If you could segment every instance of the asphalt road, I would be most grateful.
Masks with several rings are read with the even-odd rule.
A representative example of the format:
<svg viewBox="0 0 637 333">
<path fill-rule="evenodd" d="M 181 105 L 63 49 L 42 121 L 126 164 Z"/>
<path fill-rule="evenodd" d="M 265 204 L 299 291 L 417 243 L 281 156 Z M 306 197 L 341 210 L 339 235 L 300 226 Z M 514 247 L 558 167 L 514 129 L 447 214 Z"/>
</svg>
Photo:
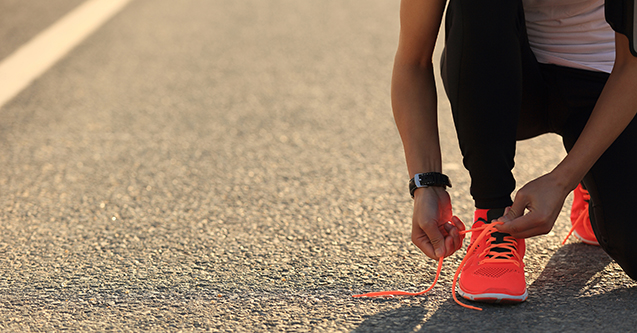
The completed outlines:
<svg viewBox="0 0 637 333">
<path fill-rule="evenodd" d="M 550 234 L 528 240 L 526 261 L 529 300 L 519 305 L 485 305 L 482 312 L 461 308 L 451 299 L 451 280 L 463 251 L 446 260 L 440 282 L 429 294 L 416 298 L 354 299 L 352 294 L 391 289 L 419 291 L 432 282 L 437 264 L 420 253 L 409 241 L 411 206 L 402 149 L 389 106 L 389 83 L 398 30 L 398 1 L 374 0 L 179 0 L 134 0 L 125 9 L 0 110 L 0 331 L 6 331 L 333 331 L 380 332 L 471 331 L 632 331 L 637 327 L 637 287 L 602 250 L 573 241 L 559 245 L 571 225 L 567 218 L 570 199 Z M 27 8 L 22 2 L 1 0 L 0 19 L 0 37 L 13 40 L 0 48 L 3 57 L 80 2 L 31 0 Z M 452 179 L 455 214 L 468 221 L 473 210 L 468 191 L 468 175 L 462 167 L 447 103 L 441 89 L 440 112 L 445 171 Z M 520 184 L 550 170 L 565 154 L 556 136 L 546 136 L 520 143 L 515 172 Z"/>
</svg>

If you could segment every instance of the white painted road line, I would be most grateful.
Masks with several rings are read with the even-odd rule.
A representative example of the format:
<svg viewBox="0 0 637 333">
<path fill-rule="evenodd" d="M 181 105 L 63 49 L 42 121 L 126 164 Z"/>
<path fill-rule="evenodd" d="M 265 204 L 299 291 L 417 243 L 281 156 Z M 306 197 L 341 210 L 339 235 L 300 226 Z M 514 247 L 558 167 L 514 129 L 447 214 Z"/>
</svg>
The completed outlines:
<svg viewBox="0 0 637 333">
<path fill-rule="evenodd" d="M 0 108 L 19 93 L 38 77 L 45 72 L 60 59 L 114 15 L 132 0 L 88 0 L 60 19 L 51 26 L 37 35 L 31 40 L 0 62 Z"/>
</svg>

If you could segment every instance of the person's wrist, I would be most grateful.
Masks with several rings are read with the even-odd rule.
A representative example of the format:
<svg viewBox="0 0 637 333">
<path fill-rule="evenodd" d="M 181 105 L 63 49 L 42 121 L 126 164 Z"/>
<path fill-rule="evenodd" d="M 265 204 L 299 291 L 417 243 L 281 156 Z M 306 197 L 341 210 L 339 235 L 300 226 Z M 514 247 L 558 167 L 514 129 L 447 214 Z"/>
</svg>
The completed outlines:
<svg viewBox="0 0 637 333">
<path fill-rule="evenodd" d="M 551 179 L 554 184 L 561 188 L 565 193 L 569 193 L 576 188 L 581 181 L 581 179 L 574 177 L 574 173 L 564 173 L 561 169 L 557 168 L 547 174 Z"/>
<path fill-rule="evenodd" d="M 439 172 L 428 172 L 426 173 L 418 173 L 414 175 L 414 178 L 410 179 L 409 184 L 409 188 L 410 194 L 414 199 L 415 193 L 418 189 L 425 188 L 435 187 L 445 189 L 452 186 L 449 177 Z"/>
<path fill-rule="evenodd" d="M 432 194 L 434 194 L 439 191 L 446 191 L 446 187 L 438 187 L 431 186 L 427 187 L 423 187 L 417 188 L 414 192 L 414 197 L 413 197 L 416 201 L 420 197 L 424 196 L 428 196 Z"/>
</svg>

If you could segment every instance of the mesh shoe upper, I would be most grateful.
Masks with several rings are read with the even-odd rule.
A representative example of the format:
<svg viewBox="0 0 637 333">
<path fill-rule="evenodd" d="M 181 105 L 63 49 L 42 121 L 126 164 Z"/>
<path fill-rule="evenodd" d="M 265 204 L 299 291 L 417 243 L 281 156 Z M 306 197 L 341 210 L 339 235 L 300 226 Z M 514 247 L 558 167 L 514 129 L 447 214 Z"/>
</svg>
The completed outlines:
<svg viewBox="0 0 637 333">
<path fill-rule="evenodd" d="M 475 249 L 469 256 L 462 270 L 459 281 L 460 294 L 464 297 L 472 300 L 493 301 L 503 301 L 518 302 L 526 299 L 526 285 L 523 259 L 525 251 L 525 243 L 523 239 L 516 239 L 508 234 L 498 232 L 495 229 L 472 233 L 470 249 L 477 242 Z M 484 210 L 476 210 L 476 221 L 471 229 L 478 229 L 487 226 L 495 218 L 486 215 Z M 480 237 L 483 232 L 491 233 Z"/>
</svg>

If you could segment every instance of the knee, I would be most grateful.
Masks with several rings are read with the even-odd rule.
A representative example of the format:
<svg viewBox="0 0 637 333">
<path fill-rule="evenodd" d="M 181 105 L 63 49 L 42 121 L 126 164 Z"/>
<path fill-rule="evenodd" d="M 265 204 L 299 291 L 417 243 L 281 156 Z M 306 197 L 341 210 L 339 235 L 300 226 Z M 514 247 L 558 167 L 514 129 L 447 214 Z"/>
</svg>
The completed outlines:
<svg viewBox="0 0 637 333">
<path fill-rule="evenodd" d="M 634 252 L 630 254 L 628 258 L 619 258 L 615 259 L 616 261 L 628 276 L 632 279 L 637 281 L 637 254 Z"/>
<path fill-rule="evenodd" d="M 621 229 L 616 226 L 603 225 L 596 225 L 596 235 L 601 246 L 610 257 L 616 261 L 616 262 L 631 279 L 637 280 L 637 244 L 630 235 L 634 235 L 635 231 L 632 224 L 626 225 L 620 225 Z M 595 184 L 588 182 L 586 184 L 588 190 L 595 192 L 596 190 Z M 600 217 L 599 210 L 600 209 L 593 209 L 595 219 Z M 592 205 L 594 208 L 598 208 L 599 206 Z M 617 220 L 615 217 L 609 220 Z"/>
<path fill-rule="evenodd" d="M 603 239 L 599 242 L 602 247 L 612 259 L 614 259 L 627 275 L 634 280 L 637 280 L 637 246 L 630 242 L 623 237 L 619 239 L 615 238 Z"/>
</svg>

